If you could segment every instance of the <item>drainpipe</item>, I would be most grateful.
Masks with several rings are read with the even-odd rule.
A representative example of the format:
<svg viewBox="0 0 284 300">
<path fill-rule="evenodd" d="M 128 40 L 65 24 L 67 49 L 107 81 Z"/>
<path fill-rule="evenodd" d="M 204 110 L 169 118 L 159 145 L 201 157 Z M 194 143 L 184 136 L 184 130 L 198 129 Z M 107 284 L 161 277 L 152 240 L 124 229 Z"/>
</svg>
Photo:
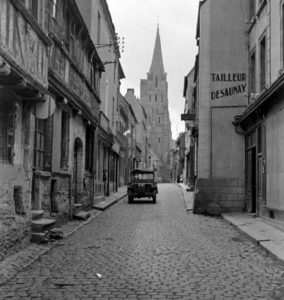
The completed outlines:
<svg viewBox="0 0 284 300">
<path fill-rule="evenodd" d="M 111 151 L 112 150 L 108 149 L 107 162 L 107 177 L 106 181 L 107 179 L 106 185 L 107 183 L 106 190 L 106 196 L 109 196 L 110 194 L 109 188 L 110 180 L 110 155 Z"/>
<path fill-rule="evenodd" d="M 69 216 L 71 221 L 73 219 L 73 215 L 72 200 L 72 190 L 71 188 L 72 178 L 71 174 L 68 174 L 69 186 Z"/>
</svg>

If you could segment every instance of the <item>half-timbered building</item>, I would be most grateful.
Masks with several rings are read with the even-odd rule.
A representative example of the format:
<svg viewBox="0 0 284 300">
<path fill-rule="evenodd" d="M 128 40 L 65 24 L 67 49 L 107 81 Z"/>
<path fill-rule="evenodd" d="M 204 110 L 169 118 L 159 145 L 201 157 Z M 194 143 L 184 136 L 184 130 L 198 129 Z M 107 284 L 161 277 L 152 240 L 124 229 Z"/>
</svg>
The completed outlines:
<svg viewBox="0 0 284 300">
<path fill-rule="evenodd" d="M 43 145 L 34 133 L 35 119 L 34 115 L 38 107 L 49 107 L 48 78 L 48 51 L 51 41 L 48 35 L 48 10 L 47 1 L 1 0 L 0 5 L 0 256 L 17 241 L 23 238 L 30 231 L 31 207 L 31 198 L 34 158 L 42 159 L 40 152 Z M 39 156 L 35 156 L 34 146 L 37 142 Z"/>
<path fill-rule="evenodd" d="M 99 95 L 100 77 L 103 70 L 103 66 L 90 37 L 86 26 L 75 1 L 71 0 L 59 1 L 53 0 L 49 12 L 49 34 L 52 44 L 50 49 L 48 74 L 49 90 L 55 106 L 53 115 L 46 119 L 38 119 L 35 129 L 44 141 L 44 153 L 36 151 L 35 156 L 42 155 L 43 159 L 35 159 L 34 168 L 35 172 L 32 207 L 34 209 L 41 209 L 56 216 L 68 215 L 76 213 L 76 207 L 92 205 L 92 200 L 94 192 L 94 180 L 96 156 L 95 135 L 99 123 L 100 101 Z"/>
</svg>

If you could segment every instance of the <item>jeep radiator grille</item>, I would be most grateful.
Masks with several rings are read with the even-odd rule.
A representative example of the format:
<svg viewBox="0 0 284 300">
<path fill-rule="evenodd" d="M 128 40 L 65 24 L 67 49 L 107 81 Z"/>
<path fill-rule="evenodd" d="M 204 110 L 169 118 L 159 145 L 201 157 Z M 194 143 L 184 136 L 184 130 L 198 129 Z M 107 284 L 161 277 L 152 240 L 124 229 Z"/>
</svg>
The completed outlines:
<svg viewBox="0 0 284 300">
<path fill-rule="evenodd" d="M 151 189 L 152 185 L 150 184 L 145 184 L 145 192 L 151 192 Z"/>
</svg>

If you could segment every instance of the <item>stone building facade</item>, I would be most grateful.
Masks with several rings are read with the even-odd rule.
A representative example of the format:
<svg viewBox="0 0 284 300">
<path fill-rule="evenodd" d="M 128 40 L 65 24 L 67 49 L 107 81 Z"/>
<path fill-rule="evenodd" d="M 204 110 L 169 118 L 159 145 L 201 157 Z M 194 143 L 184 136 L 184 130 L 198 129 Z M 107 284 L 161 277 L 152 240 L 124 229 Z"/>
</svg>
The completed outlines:
<svg viewBox="0 0 284 300">
<path fill-rule="evenodd" d="M 247 108 L 248 76 L 247 56 L 246 17 L 245 8 L 248 1 L 222 0 L 210 1 L 200 1 L 196 37 L 198 48 L 198 54 L 195 72 L 197 113 L 195 121 L 198 125 L 197 164 L 196 194 L 195 198 L 194 213 L 219 213 L 224 211 L 239 210 L 244 210 L 245 181 L 244 137 L 236 132 L 233 122 L 235 116 L 242 113 Z"/>
<path fill-rule="evenodd" d="M 137 162 L 137 167 L 146 168 L 150 167 L 149 164 L 149 154 L 148 131 L 148 118 L 146 114 L 145 110 L 141 102 L 141 100 L 136 97 L 134 89 L 128 89 L 124 97 L 132 108 L 134 112 L 137 119 L 136 132 L 136 145 L 133 153 Z"/>
<path fill-rule="evenodd" d="M 1 23 L 0 28 L 0 184 L 0 257 L 15 243 L 25 237 L 29 237 L 35 221 L 33 216 L 40 216 L 49 224 L 72 218 L 78 207 L 90 207 L 97 201 L 97 196 L 106 195 L 116 190 L 119 184 L 119 176 L 121 145 L 127 149 L 127 138 L 120 139 L 116 136 L 117 122 L 121 120 L 128 126 L 127 110 L 119 109 L 117 97 L 121 79 L 125 77 L 119 61 L 119 52 L 114 27 L 105 1 L 94 1 L 101 6 L 101 23 L 94 26 L 103 33 L 101 43 L 105 43 L 111 35 L 111 46 L 114 50 L 106 57 L 98 53 L 97 37 L 93 37 L 85 23 L 75 0 L 50 1 L 38 1 L 2 0 L 0 4 Z M 108 75 L 103 75 L 106 70 Z"/>
<path fill-rule="evenodd" d="M 196 173 L 196 162 L 197 164 L 196 155 L 197 144 L 196 131 L 196 115 L 197 111 L 196 106 L 196 90 L 195 71 L 195 67 L 184 77 L 184 85 L 183 96 L 185 99 L 184 113 L 181 116 L 181 120 L 185 122 L 185 158 L 184 163 L 183 182 L 189 186 L 193 189 L 195 185 Z"/>
<path fill-rule="evenodd" d="M 196 129 L 197 177 L 194 211 L 204 213 L 219 213 L 224 211 L 243 210 L 254 214 L 283 229 L 284 209 L 282 181 L 283 175 L 283 107 L 284 79 L 283 75 L 284 63 L 283 33 L 284 7 L 283 1 L 262 0 L 238 1 L 206 0 L 200 2 L 197 30 L 197 41 L 199 50 L 195 65 L 194 87 L 196 87 L 193 98 L 197 105 L 196 116 L 187 114 L 183 117 L 192 118 Z"/>
<path fill-rule="evenodd" d="M 101 102 L 102 120 L 97 133 L 100 162 L 97 166 L 95 173 L 96 178 L 95 191 L 97 200 L 99 200 L 105 195 L 109 195 L 109 193 L 117 190 L 119 183 L 119 176 L 118 167 L 120 158 L 120 149 L 121 145 L 116 137 L 117 124 L 120 118 L 119 113 L 118 100 L 120 88 L 120 80 L 124 78 L 124 74 L 121 66 L 119 62 L 120 54 L 118 38 L 106 0 L 99 1 L 97 0 L 76 0 L 78 6 L 88 28 L 92 40 L 104 65 L 104 71 L 100 80 L 100 94 Z"/>
<path fill-rule="evenodd" d="M 284 46 L 283 42 L 284 22 L 284 5 L 283 1 L 265 0 L 261 1 L 250 1 L 250 6 L 247 7 L 247 20 L 250 20 L 246 25 L 248 36 L 249 77 L 250 85 L 248 95 L 249 99 L 249 103 L 248 107 L 243 114 L 236 116 L 235 121 L 236 128 L 240 134 L 245 135 L 245 148 L 243 154 L 246 160 L 246 173 L 245 178 L 246 182 L 245 207 L 247 211 L 263 218 L 275 225 L 284 228 L 284 203 L 283 199 L 284 195 L 284 191 L 282 183 L 284 171 L 283 162 L 284 164 L 283 155 L 284 146 L 282 137 L 284 133 L 283 113 L 284 79 L 283 71 L 284 67 Z"/>
<path fill-rule="evenodd" d="M 40 2 L 36 6 L 20 1 L 2 0 L 0 4 L 0 17 L 1 21 L 0 32 L 0 257 L 16 242 L 26 236 L 30 229 L 31 219 L 31 204 L 35 137 L 34 133 L 35 111 L 37 105 L 48 102 L 48 48 L 51 44 L 48 34 L 48 6 L 46 2 Z"/>
<path fill-rule="evenodd" d="M 146 111 L 148 117 L 149 137 L 149 141 L 153 150 L 159 158 L 159 164 L 158 177 L 161 177 L 162 181 L 169 182 L 171 174 L 170 161 L 170 145 L 172 137 L 171 130 L 171 124 L 169 116 L 168 103 L 168 88 L 167 75 L 164 69 L 159 28 L 157 28 L 156 38 L 152 60 L 149 72 L 147 74 L 147 79 L 142 79 L 140 85 L 141 101 Z"/>
</svg>

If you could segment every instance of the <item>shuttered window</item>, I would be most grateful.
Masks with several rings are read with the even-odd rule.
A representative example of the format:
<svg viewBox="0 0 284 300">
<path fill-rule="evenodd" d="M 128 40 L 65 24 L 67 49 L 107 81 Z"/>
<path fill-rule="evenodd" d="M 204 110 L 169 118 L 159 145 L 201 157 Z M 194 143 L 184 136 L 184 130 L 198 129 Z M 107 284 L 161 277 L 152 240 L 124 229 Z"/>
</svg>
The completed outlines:
<svg viewBox="0 0 284 300">
<path fill-rule="evenodd" d="M 4 89 L 0 89 L 0 162 L 12 164 L 13 162 L 13 157 L 14 137 L 14 102 L 9 99 L 9 95 L 2 90 Z"/>
<path fill-rule="evenodd" d="M 35 132 L 34 151 L 34 167 L 38 169 L 44 169 L 45 144 L 46 128 L 46 124 L 45 120 L 41 119 L 35 118 Z"/>
</svg>

